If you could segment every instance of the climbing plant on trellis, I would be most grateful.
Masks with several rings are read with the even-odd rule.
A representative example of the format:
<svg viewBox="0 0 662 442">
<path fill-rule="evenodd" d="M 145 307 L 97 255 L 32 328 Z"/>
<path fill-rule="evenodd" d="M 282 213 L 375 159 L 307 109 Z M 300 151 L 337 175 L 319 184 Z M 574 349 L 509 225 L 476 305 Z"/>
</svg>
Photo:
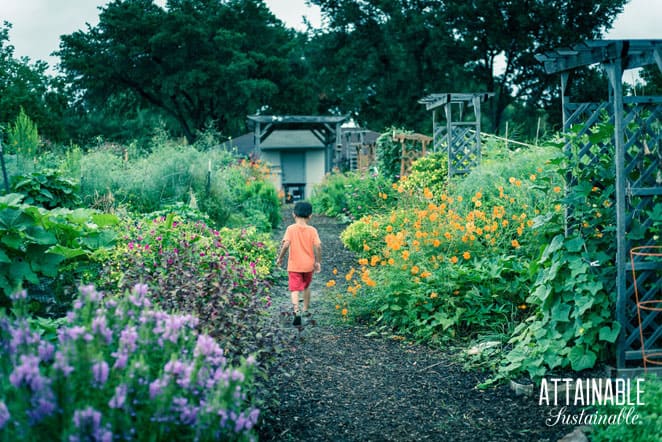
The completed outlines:
<svg viewBox="0 0 662 442">
<path fill-rule="evenodd" d="M 643 347 L 655 354 L 662 352 L 662 312 L 650 311 L 641 318 L 637 315 L 637 303 L 634 296 L 635 284 L 628 254 L 634 247 L 660 244 L 660 226 L 662 222 L 662 168 L 661 127 L 659 117 L 662 113 L 662 97 L 624 97 L 622 87 L 623 70 L 656 63 L 662 71 L 662 41 L 657 40 L 641 41 L 588 41 L 575 46 L 537 55 L 548 73 L 561 73 L 562 104 L 564 129 L 568 131 L 580 124 L 572 143 L 566 144 L 566 154 L 577 171 L 590 171 L 605 157 L 612 159 L 615 177 L 613 187 L 615 198 L 616 224 L 612 232 L 607 232 L 615 237 L 615 272 L 616 316 L 621 326 L 616 352 L 616 362 L 618 370 L 625 370 L 629 364 L 642 361 Z M 568 93 L 573 69 L 600 63 L 609 76 L 609 103 L 571 103 Z M 638 262 L 634 264 L 640 286 L 639 300 L 662 299 L 662 266 L 660 262 Z M 613 138 L 591 137 L 597 125 L 606 123 L 613 125 Z M 569 207 L 567 223 L 570 229 L 579 220 L 573 219 L 575 206 Z M 568 183 L 573 186 L 581 172 L 567 176 Z"/>
</svg>

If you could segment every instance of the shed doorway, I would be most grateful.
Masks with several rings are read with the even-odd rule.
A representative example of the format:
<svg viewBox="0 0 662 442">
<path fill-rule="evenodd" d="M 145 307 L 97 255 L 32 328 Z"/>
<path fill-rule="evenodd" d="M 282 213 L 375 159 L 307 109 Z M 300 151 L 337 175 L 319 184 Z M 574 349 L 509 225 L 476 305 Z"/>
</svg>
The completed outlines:
<svg viewBox="0 0 662 442">
<path fill-rule="evenodd" d="M 306 173 L 305 172 L 305 152 L 289 151 L 281 151 L 281 159 L 282 181 L 283 188 L 286 194 L 287 200 L 297 201 L 303 199 L 305 194 Z"/>
</svg>

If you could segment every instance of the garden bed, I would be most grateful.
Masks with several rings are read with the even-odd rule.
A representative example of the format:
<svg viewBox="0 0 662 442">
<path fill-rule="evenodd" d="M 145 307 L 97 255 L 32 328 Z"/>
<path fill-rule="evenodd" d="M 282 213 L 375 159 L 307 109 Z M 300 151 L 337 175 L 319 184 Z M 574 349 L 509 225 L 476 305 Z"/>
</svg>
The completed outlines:
<svg viewBox="0 0 662 442">
<path fill-rule="evenodd" d="M 342 324 L 334 306 L 334 300 L 322 297 L 325 282 L 331 278 L 334 266 L 341 274 L 355 264 L 353 255 L 343 248 L 338 237 L 345 226 L 330 218 L 314 217 L 312 224 L 318 228 L 323 244 L 323 270 L 314 280 L 312 306 L 315 320 L 299 329 L 292 327 L 286 281 L 280 281 L 273 299 L 277 326 L 288 328 L 296 338 L 282 358 L 278 372 L 272 376 L 270 383 L 279 405 L 264 413 L 260 436 L 261 440 L 296 441 L 381 440 L 400 441 L 421 440 L 472 441 L 478 440 L 499 441 L 525 440 L 538 441 L 555 441 L 574 430 L 572 426 L 545 426 L 552 408 L 538 405 L 537 396 L 516 396 L 507 384 L 482 391 L 475 388 L 488 374 L 466 371 L 451 349 L 443 351 L 411 343 L 406 339 L 359 325 Z M 286 212 L 283 223 L 291 223 L 291 216 Z M 274 233 L 276 240 L 283 233 L 282 227 Z"/>
</svg>

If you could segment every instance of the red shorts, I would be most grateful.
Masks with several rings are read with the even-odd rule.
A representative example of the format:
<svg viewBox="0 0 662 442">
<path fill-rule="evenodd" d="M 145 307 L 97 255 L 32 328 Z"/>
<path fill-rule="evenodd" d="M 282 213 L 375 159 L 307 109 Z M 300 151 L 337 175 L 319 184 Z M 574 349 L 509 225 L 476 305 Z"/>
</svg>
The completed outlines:
<svg viewBox="0 0 662 442">
<path fill-rule="evenodd" d="M 313 275 L 313 272 L 288 272 L 289 291 L 302 291 L 309 287 L 311 283 Z"/>
</svg>

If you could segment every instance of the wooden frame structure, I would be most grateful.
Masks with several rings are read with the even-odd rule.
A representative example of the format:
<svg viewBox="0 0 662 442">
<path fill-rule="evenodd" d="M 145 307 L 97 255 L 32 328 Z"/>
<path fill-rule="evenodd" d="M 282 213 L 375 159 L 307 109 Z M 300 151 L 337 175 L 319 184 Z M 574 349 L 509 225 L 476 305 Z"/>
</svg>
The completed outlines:
<svg viewBox="0 0 662 442">
<path fill-rule="evenodd" d="M 396 132 L 394 129 L 392 136 L 392 140 L 401 143 L 401 161 L 400 176 L 402 177 L 408 175 L 411 171 L 412 164 L 419 158 L 424 157 L 427 153 L 427 147 L 433 140 L 433 138 L 419 133 L 410 133 Z M 420 142 L 421 144 L 421 149 L 407 149 L 407 141 Z"/>
<path fill-rule="evenodd" d="M 433 148 L 435 152 L 447 148 L 449 163 L 449 177 L 458 174 L 466 174 L 479 164 L 481 159 L 481 142 L 480 138 L 481 126 L 481 104 L 495 93 L 435 93 L 427 96 L 419 100 L 419 103 L 424 104 L 427 110 L 432 110 L 433 124 Z M 474 110 L 474 121 L 464 121 L 464 107 L 472 106 Z M 443 108 L 443 114 L 445 118 L 445 124 L 438 124 L 437 108 Z M 453 120 L 453 107 L 457 108 L 458 120 Z M 446 147 L 442 147 L 445 141 Z"/>
<path fill-rule="evenodd" d="M 628 256 L 629 251 L 638 246 L 650 246 L 656 241 L 649 232 L 653 222 L 649 214 L 657 204 L 662 203 L 662 137 L 659 117 L 662 113 L 662 97 L 623 97 L 622 77 L 624 70 L 655 64 L 662 72 L 662 40 L 599 40 L 584 42 L 570 47 L 553 50 L 536 56 L 548 74 L 557 73 L 561 75 L 563 122 L 564 131 L 568 131 L 573 124 L 583 123 L 582 133 L 587 133 L 604 115 L 608 115 L 614 127 L 613 145 L 614 149 L 616 208 L 616 316 L 621 326 L 616 351 L 616 370 L 625 372 L 639 369 L 627 368 L 628 362 L 642 363 L 642 351 L 644 347 L 657 352 L 662 337 L 661 314 L 655 312 L 637 321 L 637 303 L 634 298 L 635 286 Z M 609 103 L 571 103 L 569 93 L 573 70 L 598 63 L 606 71 L 609 81 Z M 643 300 L 651 300 L 660 294 L 662 267 L 635 263 L 640 276 L 648 288 L 643 294 Z M 594 146 L 589 142 L 583 146 L 572 160 L 590 166 L 597 156 L 606 152 L 603 146 Z M 627 234 L 635 227 L 643 232 L 640 239 L 634 239 Z"/>
</svg>

